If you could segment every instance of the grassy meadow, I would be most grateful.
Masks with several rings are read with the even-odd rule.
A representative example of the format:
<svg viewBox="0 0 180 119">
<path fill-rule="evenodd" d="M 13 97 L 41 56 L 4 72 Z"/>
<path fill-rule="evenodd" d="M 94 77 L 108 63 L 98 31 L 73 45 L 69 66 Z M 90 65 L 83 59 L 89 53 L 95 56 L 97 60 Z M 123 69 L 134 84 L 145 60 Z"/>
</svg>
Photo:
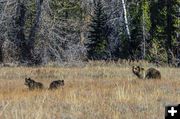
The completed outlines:
<svg viewBox="0 0 180 119">
<path fill-rule="evenodd" d="M 80 67 L 54 67 L 50 66 L 42 67 L 4 67 L 0 68 L 0 119 L 164 119 L 164 106 L 170 104 L 176 104 L 180 103 L 180 68 L 159 67 L 157 68 L 162 73 L 162 80 L 141 80 L 132 74 L 131 68 L 133 64 L 140 64 L 140 63 L 133 63 L 131 64 L 119 62 L 115 63 L 109 62 L 110 63 L 100 62 L 92 62 Z M 30 77 L 35 80 L 44 83 L 45 89 L 41 90 L 29 91 L 24 84 L 24 80 L 26 77 Z M 65 87 L 52 91 L 48 90 L 50 82 L 59 79 L 65 79 Z M 142 63 L 146 68 L 150 67 L 153 65 L 146 63 Z"/>
</svg>

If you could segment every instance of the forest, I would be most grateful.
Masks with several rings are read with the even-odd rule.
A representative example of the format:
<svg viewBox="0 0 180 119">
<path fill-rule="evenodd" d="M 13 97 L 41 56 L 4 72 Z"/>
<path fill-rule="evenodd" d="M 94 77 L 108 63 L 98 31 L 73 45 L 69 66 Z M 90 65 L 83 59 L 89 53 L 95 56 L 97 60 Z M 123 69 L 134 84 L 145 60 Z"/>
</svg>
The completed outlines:
<svg viewBox="0 0 180 119">
<path fill-rule="evenodd" d="M 0 119 L 162 119 L 171 114 L 166 106 L 171 106 L 178 112 L 176 107 L 180 102 L 180 4 L 180 0 L 0 0 Z M 178 113 L 174 113 L 174 118 L 178 117 Z"/>
<path fill-rule="evenodd" d="M 180 0 L 0 0 L 0 63 L 10 63 L 26 65 L 43 65 L 53 62 L 60 64 L 67 63 L 82 62 L 92 60 L 111 60 L 115 61 L 123 59 L 136 61 L 143 60 L 160 65 L 167 64 L 173 66 L 180 66 L 180 7 Z"/>
</svg>

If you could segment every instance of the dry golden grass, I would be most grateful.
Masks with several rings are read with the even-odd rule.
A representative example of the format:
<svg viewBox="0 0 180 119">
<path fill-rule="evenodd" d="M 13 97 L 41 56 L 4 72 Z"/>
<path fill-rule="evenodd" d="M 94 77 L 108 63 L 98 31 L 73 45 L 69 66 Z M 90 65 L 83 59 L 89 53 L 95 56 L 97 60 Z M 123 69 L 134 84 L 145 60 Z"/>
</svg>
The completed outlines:
<svg viewBox="0 0 180 119">
<path fill-rule="evenodd" d="M 127 64 L 113 63 L 105 63 L 98 62 L 94 63 L 90 63 L 83 67 L 60 68 L 56 67 L 45 67 L 29 68 L 25 67 L 11 68 L 0 68 L 0 119 L 164 119 L 164 105 L 180 103 L 180 69 L 176 68 L 158 68 L 162 74 L 162 80 L 139 80 L 131 73 L 131 65 Z M 24 77 L 31 77 L 31 78 L 41 82 L 45 85 L 45 89 L 43 90 L 28 91 L 27 87 L 24 84 Z M 65 87 L 54 91 L 47 90 L 51 80 L 65 79 Z M 151 66 L 145 63 L 142 65 Z"/>
</svg>

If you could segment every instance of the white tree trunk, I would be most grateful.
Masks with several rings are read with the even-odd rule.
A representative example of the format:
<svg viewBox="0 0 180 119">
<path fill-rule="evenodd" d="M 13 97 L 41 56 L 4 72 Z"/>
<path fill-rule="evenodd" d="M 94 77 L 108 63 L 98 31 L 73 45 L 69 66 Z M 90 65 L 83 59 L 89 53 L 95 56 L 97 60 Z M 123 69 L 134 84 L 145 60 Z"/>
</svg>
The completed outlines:
<svg viewBox="0 0 180 119">
<path fill-rule="evenodd" d="M 123 9 L 124 15 L 124 19 L 126 31 L 129 39 L 131 39 L 130 32 L 128 24 L 127 15 L 126 5 L 124 0 L 122 0 Z"/>
</svg>

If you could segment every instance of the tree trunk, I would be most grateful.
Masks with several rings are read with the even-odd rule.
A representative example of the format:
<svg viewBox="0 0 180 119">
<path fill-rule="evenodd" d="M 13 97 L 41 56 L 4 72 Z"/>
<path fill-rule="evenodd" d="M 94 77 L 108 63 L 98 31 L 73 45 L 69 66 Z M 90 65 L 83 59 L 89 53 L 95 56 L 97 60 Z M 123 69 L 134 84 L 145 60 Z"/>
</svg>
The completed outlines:
<svg viewBox="0 0 180 119">
<path fill-rule="evenodd" d="M 143 49 L 142 53 L 142 57 L 144 60 L 146 53 L 146 40 L 145 27 L 145 21 L 144 14 L 144 10 L 142 11 L 143 13 L 142 20 L 142 24 L 143 36 L 143 40 L 142 49 Z"/>
<path fill-rule="evenodd" d="M 130 41 L 131 37 L 129 27 L 127 18 L 127 14 L 126 5 L 124 0 L 122 0 L 123 9 L 124 15 L 124 19 L 126 31 L 129 39 Z"/>
<path fill-rule="evenodd" d="M 23 62 L 27 60 L 27 49 L 25 36 L 24 31 L 25 20 L 26 8 L 24 4 L 19 2 L 17 8 L 17 13 L 18 19 L 17 17 L 16 23 L 19 28 L 19 30 L 17 34 L 17 40 L 16 44 L 19 48 L 20 46 L 20 56 L 21 54 L 20 59 L 20 61 Z"/>
</svg>

